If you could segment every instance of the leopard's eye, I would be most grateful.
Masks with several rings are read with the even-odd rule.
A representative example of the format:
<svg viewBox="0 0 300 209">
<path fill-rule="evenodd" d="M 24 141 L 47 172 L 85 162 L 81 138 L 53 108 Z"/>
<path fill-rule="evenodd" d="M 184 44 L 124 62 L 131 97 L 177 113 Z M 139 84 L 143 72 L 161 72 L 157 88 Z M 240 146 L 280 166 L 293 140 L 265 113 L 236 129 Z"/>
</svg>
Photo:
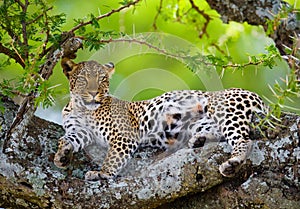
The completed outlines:
<svg viewBox="0 0 300 209">
<path fill-rule="evenodd" d="M 86 81 L 85 77 L 83 76 L 78 76 L 77 81 L 83 82 Z"/>
</svg>

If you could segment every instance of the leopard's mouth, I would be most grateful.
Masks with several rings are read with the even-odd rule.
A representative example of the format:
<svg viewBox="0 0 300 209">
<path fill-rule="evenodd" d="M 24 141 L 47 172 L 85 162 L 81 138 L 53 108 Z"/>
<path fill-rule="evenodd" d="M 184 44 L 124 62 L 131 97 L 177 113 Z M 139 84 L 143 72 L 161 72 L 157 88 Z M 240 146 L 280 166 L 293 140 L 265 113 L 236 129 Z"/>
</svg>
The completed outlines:
<svg viewBox="0 0 300 209">
<path fill-rule="evenodd" d="M 83 100 L 83 104 L 87 109 L 91 110 L 95 110 L 100 106 L 100 102 L 93 99 L 94 100 L 88 100 L 90 101 Z"/>
<path fill-rule="evenodd" d="M 84 100 L 83 101 L 83 102 L 85 105 L 89 105 L 100 104 L 100 102 L 94 99 L 88 101 Z"/>
</svg>

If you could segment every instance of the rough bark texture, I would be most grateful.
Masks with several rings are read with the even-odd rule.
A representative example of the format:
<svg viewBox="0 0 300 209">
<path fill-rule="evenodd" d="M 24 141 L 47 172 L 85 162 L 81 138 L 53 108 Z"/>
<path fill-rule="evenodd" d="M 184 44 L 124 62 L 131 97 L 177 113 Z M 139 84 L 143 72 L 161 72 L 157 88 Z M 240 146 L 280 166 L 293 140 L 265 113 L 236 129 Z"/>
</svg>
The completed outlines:
<svg viewBox="0 0 300 209">
<path fill-rule="evenodd" d="M 157 155 L 146 150 L 140 150 L 127 168 L 116 180 L 107 181 L 87 182 L 83 180 L 84 173 L 89 169 L 99 169 L 92 156 L 92 151 L 88 151 L 89 155 L 81 154 L 76 155 L 72 166 L 66 171 L 56 168 L 53 163 L 53 157 L 57 144 L 57 140 L 63 133 L 62 127 L 38 118 L 33 119 L 20 136 L 12 134 L 6 154 L 0 152 L 0 207 L 11 208 L 153 208 L 157 207 L 166 208 L 271 208 L 300 208 L 300 143 L 299 139 L 300 131 L 300 116 L 289 114 L 282 117 L 284 127 L 265 131 L 269 139 L 258 139 L 255 144 L 254 149 L 246 164 L 235 178 L 225 178 L 220 175 L 218 167 L 223 161 L 229 157 L 228 148 L 225 143 L 207 143 L 202 149 L 182 149 L 168 156 Z M 0 135 L 2 144 L 4 135 L 16 112 L 17 108 L 11 101 L 5 100 L 6 110 L 0 117 L 1 130 Z"/>
<path fill-rule="evenodd" d="M 292 7 L 285 2 L 281 0 L 250 0 L 246 1 L 234 0 L 207 0 L 208 4 L 219 13 L 221 14 L 221 17 L 224 22 L 234 21 L 239 22 L 247 22 L 252 25 L 262 25 L 267 32 L 268 26 L 268 21 L 275 19 L 277 14 L 281 11 L 283 7 Z M 293 42 L 292 37 L 300 37 L 300 21 L 297 17 L 297 13 L 294 11 L 289 11 L 287 18 L 280 20 L 279 25 L 273 28 L 275 32 L 269 35 L 275 42 L 277 47 L 283 55 L 285 53 L 285 49 L 284 45 L 293 48 Z"/>
</svg>

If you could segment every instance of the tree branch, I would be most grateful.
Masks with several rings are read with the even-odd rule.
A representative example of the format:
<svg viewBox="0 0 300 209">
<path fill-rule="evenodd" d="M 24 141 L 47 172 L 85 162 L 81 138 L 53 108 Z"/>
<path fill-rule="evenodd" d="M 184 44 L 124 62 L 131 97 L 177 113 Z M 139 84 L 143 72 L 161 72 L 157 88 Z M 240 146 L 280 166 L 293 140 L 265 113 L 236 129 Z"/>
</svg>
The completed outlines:
<svg viewBox="0 0 300 209">
<path fill-rule="evenodd" d="M 2 53 L 8 56 L 8 57 L 13 59 L 24 68 L 25 68 L 25 64 L 23 59 L 19 55 L 3 45 L 4 44 L 0 43 L 0 53 Z"/>
<path fill-rule="evenodd" d="M 21 43 L 19 35 L 15 34 L 11 28 L 10 25 L 5 26 L 2 22 L 2 25 L 0 22 L 0 26 L 6 31 L 7 31 L 8 34 L 14 42 L 15 42 L 21 47 L 22 45 L 22 41 Z M 6 23 L 9 24 L 9 23 L 10 22 Z"/>
<path fill-rule="evenodd" d="M 193 0 L 189 0 L 190 3 L 193 9 L 195 9 L 197 12 L 198 13 L 202 16 L 204 17 L 205 21 L 205 22 L 201 30 L 201 34 L 200 32 L 199 37 L 201 39 L 205 33 L 208 38 L 209 36 L 206 30 L 210 20 L 212 20 L 212 18 L 197 6 Z"/>
<path fill-rule="evenodd" d="M 29 53 L 28 49 L 29 50 L 27 34 L 27 29 L 26 18 L 25 14 L 27 13 L 27 9 L 29 4 L 28 0 L 25 0 L 25 4 L 23 4 L 19 1 L 18 1 L 20 5 L 22 8 L 23 13 L 24 13 L 23 17 L 21 21 L 22 28 L 23 42 L 23 46 L 25 47 L 24 50 L 24 59 L 27 60 L 28 60 Z"/>
<path fill-rule="evenodd" d="M 116 43 L 121 42 L 128 43 L 132 43 L 148 47 L 150 49 L 152 49 L 161 54 L 167 57 L 168 57 L 181 60 L 193 60 L 194 64 L 201 62 L 203 64 L 204 64 L 208 66 L 217 66 L 223 68 L 221 69 L 231 68 L 240 69 L 249 66 L 257 66 L 265 64 L 268 62 L 273 62 L 276 57 L 281 56 L 277 53 L 269 54 L 263 57 L 257 56 L 255 60 L 252 60 L 251 56 L 249 56 L 249 61 L 245 63 L 237 64 L 238 63 L 234 63 L 222 64 L 214 63 L 203 57 L 199 56 L 196 57 L 198 58 L 194 58 L 190 55 L 186 53 L 172 53 L 165 49 L 156 46 L 150 43 L 145 40 L 141 40 L 134 38 L 128 38 L 112 39 L 113 38 L 106 40 L 103 39 L 98 42 L 103 43 Z M 83 37 L 79 37 L 83 40 L 86 39 Z"/>
<path fill-rule="evenodd" d="M 159 6 L 156 14 L 154 18 L 152 26 L 153 26 L 154 30 L 157 30 L 157 23 L 156 25 L 158 17 L 160 14 L 162 10 L 163 2 L 163 0 L 160 0 Z"/>
<path fill-rule="evenodd" d="M 34 19 L 30 21 L 29 21 L 25 24 L 29 25 L 35 22 L 45 15 L 46 13 L 47 12 L 53 9 L 53 6 L 50 7 L 43 11 L 45 12 L 39 15 Z"/>
<path fill-rule="evenodd" d="M 25 7 L 25 3 L 24 5 L 20 0 L 15 0 L 20 6 L 23 10 L 24 10 L 26 6 Z"/>
<path fill-rule="evenodd" d="M 223 178 L 218 170 L 218 166 L 229 157 L 228 149 L 225 144 L 211 143 L 207 142 L 202 149 L 183 149 L 162 158 L 151 150 L 139 150 L 118 178 L 107 181 L 88 182 L 83 180 L 84 173 L 88 170 L 97 168 L 95 154 L 103 151 L 95 146 L 85 150 L 87 154 L 81 153 L 76 154 L 70 168 L 66 171 L 56 168 L 53 163 L 53 157 L 57 147 L 57 139 L 63 135 L 62 127 L 35 117 L 23 132 L 16 133 L 12 136 L 10 150 L 6 155 L 0 151 L 0 207 L 11 208 L 42 208 L 66 209 L 71 208 L 130 208 L 134 209 L 145 208 L 153 208 L 186 195 L 199 192 L 198 197 L 201 197 L 215 186 L 220 185 L 223 192 L 228 183 L 241 186 L 244 191 L 259 178 L 259 186 L 264 188 L 263 194 L 268 196 L 278 190 L 274 197 L 280 196 L 283 201 L 276 201 L 277 207 L 268 205 L 268 198 L 257 199 L 257 194 L 261 192 L 260 188 L 254 187 L 254 198 L 244 198 L 245 205 L 264 206 L 270 208 L 279 208 L 286 207 L 287 200 L 297 204 L 294 208 L 299 208 L 299 198 L 300 186 L 298 170 L 300 169 L 299 160 L 299 153 L 300 116 L 289 114 L 282 117 L 282 125 L 270 130 L 265 131 L 268 141 L 255 132 L 255 140 L 252 153 L 247 161 L 235 178 Z M 5 113 L 0 115 L 1 126 L 0 137 L 6 132 L 17 109 L 12 103 L 5 101 Z M 273 183 L 275 179 L 279 179 L 279 187 Z M 203 208 L 206 203 L 198 202 L 202 206 L 192 208 Z M 192 207 L 189 203 L 184 208 Z M 212 199 L 211 204 L 217 204 Z M 0 140 L 1 147 L 4 140 Z M 165 208 L 175 208 L 173 207 L 161 207 Z M 265 192 L 270 189 L 270 193 Z"/>
<path fill-rule="evenodd" d="M 131 2 L 126 5 L 122 6 L 117 9 L 114 9 L 107 13 L 103 15 L 101 15 L 95 18 L 97 20 L 104 19 L 102 18 L 108 17 L 115 13 L 117 13 L 123 10 L 132 6 L 134 6 L 142 0 L 136 0 Z M 89 21 L 80 23 L 69 31 L 70 32 L 74 33 L 75 31 L 84 26 L 88 25 L 92 23 L 92 20 Z"/>
<path fill-rule="evenodd" d="M 221 16 L 222 20 L 226 23 L 230 21 L 243 22 L 247 22 L 252 25 L 262 25 L 266 31 L 268 31 L 269 23 L 273 21 L 277 14 L 281 12 L 284 7 L 292 7 L 287 3 L 281 0 L 275 1 L 264 1 L 260 0 L 246 1 L 240 1 L 236 0 L 232 1 L 216 0 L 207 0 L 207 2 L 211 8 L 216 10 Z M 293 43 L 292 36 L 296 35 L 296 39 L 300 32 L 300 20 L 297 19 L 297 11 L 290 10 L 287 15 L 286 19 L 279 18 L 278 23 L 278 27 L 274 27 L 274 33 L 269 35 L 274 41 L 277 47 L 280 51 L 282 55 L 286 54 L 285 50 L 285 46 L 287 46 L 293 50 Z"/>
</svg>

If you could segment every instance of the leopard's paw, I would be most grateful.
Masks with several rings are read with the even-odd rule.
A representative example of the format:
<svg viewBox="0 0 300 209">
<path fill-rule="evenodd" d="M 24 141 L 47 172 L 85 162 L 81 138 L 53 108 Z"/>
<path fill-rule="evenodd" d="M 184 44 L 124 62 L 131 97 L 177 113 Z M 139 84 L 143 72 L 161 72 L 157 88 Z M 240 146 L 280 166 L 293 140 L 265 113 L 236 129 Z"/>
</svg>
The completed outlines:
<svg viewBox="0 0 300 209">
<path fill-rule="evenodd" d="M 234 174 L 238 171 L 242 164 L 242 163 L 241 159 L 237 157 L 233 157 L 228 160 L 220 165 L 219 170 L 222 175 L 226 177 L 230 177 L 234 176 Z"/>
<path fill-rule="evenodd" d="M 101 176 L 99 171 L 88 171 L 85 175 L 85 180 L 90 181 L 96 181 L 101 179 Z"/>
<path fill-rule="evenodd" d="M 85 175 L 85 180 L 90 181 L 95 181 L 103 179 L 108 179 L 112 178 L 112 176 L 108 174 L 104 173 L 100 171 L 88 171 Z"/>
<path fill-rule="evenodd" d="M 55 155 L 54 159 L 54 163 L 57 167 L 62 168 L 66 168 L 67 165 L 71 162 L 73 155 L 73 151 L 74 149 L 72 144 L 63 138 L 61 138 L 59 139 L 58 150 Z"/>
</svg>

